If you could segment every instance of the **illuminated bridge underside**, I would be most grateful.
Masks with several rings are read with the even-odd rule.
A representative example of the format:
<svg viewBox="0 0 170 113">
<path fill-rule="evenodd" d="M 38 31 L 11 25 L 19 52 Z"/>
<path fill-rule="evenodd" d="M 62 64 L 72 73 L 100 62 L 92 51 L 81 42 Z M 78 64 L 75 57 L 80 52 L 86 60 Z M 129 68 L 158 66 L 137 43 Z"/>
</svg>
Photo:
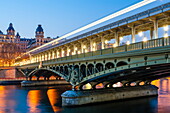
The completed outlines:
<svg viewBox="0 0 170 113">
<path fill-rule="evenodd" d="M 128 69 L 117 71 L 111 72 L 112 69 L 108 70 L 111 71 L 107 73 L 106 71 L 100 72 L 103 75 L 101 75 L 98 73 L 92 76 L 99 75 L 101 76 L 92 77 L 88 77 L 92 79 L 86 79 L 84 80 L 80 83 L 78 85 L 80 89 L 86 84 L 89 83 L 91 84 L 93 89 L 95 89 L 97 84 L 103 83 L 104 87 L 113 87 L 113 84 L 120 82 L 124 85 L 122 86 L 130 86 L 131 83 L 136 83 L 134 84 L 138 85 L 142 82 L 144 82 L 145 85 L 149 84 L 154 80 L 156 80 L 165 77 L 170 76 L 170 67 L 168 67 L 170 64 L 168 63 L 169 64 L 164 64 L 154 65 L 139 67 Z"/>
</svg>

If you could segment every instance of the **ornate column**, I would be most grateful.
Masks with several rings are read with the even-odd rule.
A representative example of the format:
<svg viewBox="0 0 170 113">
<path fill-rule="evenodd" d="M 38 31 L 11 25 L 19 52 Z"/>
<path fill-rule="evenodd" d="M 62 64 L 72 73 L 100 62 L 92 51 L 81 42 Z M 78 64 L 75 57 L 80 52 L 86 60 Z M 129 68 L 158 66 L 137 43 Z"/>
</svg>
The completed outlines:
<svg viewBox="0 0 170 113">
<path fill-rule="evenodd" d="M 151 41 L 154 37 L 153 34 L 154 36 L 153 30 L 154 32 L 154 28 L 152 27 L 151 26 L 150 33 L 150 37 Z"/>
<path fill-rule="evenodd" d="M 70 56 L 70 49 L 68 45 L 67 48 L 67 56 Z"/>
<path fill-rule="evenodd" d="M 132 43 L 135 43 L 136 40 L 135 35 L 135 27 L 134 23 L 131 27 L 132 33 Z"/>
<path fill-rule="evenodd" d="M 116 29 L 115 34 L 115 42 L 116 46 L 119 46 L 120 42 L 118 34 L 118 31 Z"/>
<path fill-rule="evenodd" d="M 154 22 L 154 34 L 156 40 L 158 37 L 158 20 L 156 19 L 152 22 Z"/>
<path fill-rule="evenodd" d="M 84 48 L 85 50 L 85 46 L 83 42 L 84 41 L 79 42 L 81 43 L 81 53 L 84 53 L 85 52 Z"/>
<path fill-rule="evenodd" d="M 101 49 L 105 49 L 105 39 L 102 35 L 101 38 Z"/>
<path fill-rule="evenodd" d="M 150 21 L 152 21 L 154 26 L 153 27 L 154 33 L 153 31 L 154 37 L 154 39 L 157 39 L 158 37 L 158 21 L 156 17 L 152 18 L 150 18 Z"/>
<path fill-rule="evenodd" d="M 90 45 L 90 50 L 91 52 L 94 51 L 94 44 L 93 46 L 94 42 L 93 39 L 89 39 Z"/>
</svg>

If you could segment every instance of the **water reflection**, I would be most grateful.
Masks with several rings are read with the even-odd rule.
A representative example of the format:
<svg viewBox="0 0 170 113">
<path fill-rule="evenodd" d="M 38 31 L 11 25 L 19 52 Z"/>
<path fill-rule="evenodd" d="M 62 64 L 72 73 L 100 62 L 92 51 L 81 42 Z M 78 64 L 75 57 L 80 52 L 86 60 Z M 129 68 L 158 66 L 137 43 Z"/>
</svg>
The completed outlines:
<svg viewBox="0 0 170 113">
<path fill-rule="evenodd" d="M 49 89 L 47 92 L 47 93 L 49 100 L 54 112 L 56 112 L 61 111 L 61 107 L 56 106 L 56 103 L 59 103 L 60 97 L 58 93 L 57 89 Z"/>
<path fill-rule="evenodd" d="M 32 90 L 28 92 L 27 101 L 27 103 L 30 108 L 29 107 L 29 112 L 34 113 L 41 113 L 41 111 L 38 107 L 40 103 L 40 99 L 41 95 L 40 94 L 40 90 Z"/>
<path fill-rule="evenodd" d="M 7 87 L 3 86 L 0 86 L 0 113 L 12 112 L 11 113 L 16 111 L 12 108 L 15 108 L 16 104 L 15 100 L 9 98 L 9 96 L 10 96 L 12 91 L 10 91 L 14 88 L 12 86 L 7 88 L 10 90 L 6 90 Z"/>
<path fill-rule="evenodd" d="M 108 102 L 83 106 L 65 108 L 67 107 L 61 107 L 61 96 L 60 96 L 64 91 L 72 89 L 71 88 L 71 86 L 62 86 L 40 87 L 31 87 L 21 88 L 23 87 L 13 85 L 9 86 L 0 86 L 0 113 L 88 113 L 140 113 L 169 113 L 170 111 L 170 78 L 165 78 L 163 79 L 154 81 L 151 83 L 159 87 L 159 96 L 143 98 L 125 100 L 121 101 Z M 104 87 L 102 86 L 104 85 L 100 84 L 97 87 L 98 88 Z M 88 85 L 84 87 L 92 87 Z"/>
<path fill-rule="evenodd" d="M 162 79 L 154 81 L 153 82 L 152 84 L 157 85 L 155 86 L 159 87 L 159 91 L 158 102 L 158 113 L 166 113 L 170 112 L 170 87 L 169 89 L 170 82 L 170 78 L 162 78 Z"/>
</svg>

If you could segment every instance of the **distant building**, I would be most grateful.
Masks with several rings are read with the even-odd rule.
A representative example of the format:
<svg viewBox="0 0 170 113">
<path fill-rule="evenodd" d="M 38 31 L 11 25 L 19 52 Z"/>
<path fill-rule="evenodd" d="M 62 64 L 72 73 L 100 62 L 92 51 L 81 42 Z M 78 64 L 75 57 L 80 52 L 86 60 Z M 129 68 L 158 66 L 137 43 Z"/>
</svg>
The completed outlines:
<svg viewBox="0 0 170 113">
<path fill-rule="evenodd" d="M 0 66 L 8 66 L 12 65 L 13 61 L 12 60 L 17 56 L 22 53 L 42 45 L 49 42 L 54 39 L 49 37 L 45 38 L 44 37 L 44 33 L 43 29 L 41 25 L 38 25 L 38 26 L 35 32 L 35 38 L 21 38 L 21 37 L 18 32 L 15 35 L 15 30 L 12 23 L 10 23 L 9 26 L 6 31 L 8 32 L 5 35 L 0 29 Z"/>
</svg>

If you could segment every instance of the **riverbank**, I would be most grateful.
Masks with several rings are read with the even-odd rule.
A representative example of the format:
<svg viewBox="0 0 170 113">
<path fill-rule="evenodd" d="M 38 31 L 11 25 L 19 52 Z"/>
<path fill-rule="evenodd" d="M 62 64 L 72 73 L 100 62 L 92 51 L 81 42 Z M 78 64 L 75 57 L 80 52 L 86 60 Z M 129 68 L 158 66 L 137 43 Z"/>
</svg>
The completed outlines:
<svg viewBox="0 0 170 113">
<path fill-rule="evenodd" d="M 8 80 L 10 81 L 6 80 L 8 81 L 0 81 L 0 85 L 21 85 L 21 82 L 24 80 Z"/>
</svg>

